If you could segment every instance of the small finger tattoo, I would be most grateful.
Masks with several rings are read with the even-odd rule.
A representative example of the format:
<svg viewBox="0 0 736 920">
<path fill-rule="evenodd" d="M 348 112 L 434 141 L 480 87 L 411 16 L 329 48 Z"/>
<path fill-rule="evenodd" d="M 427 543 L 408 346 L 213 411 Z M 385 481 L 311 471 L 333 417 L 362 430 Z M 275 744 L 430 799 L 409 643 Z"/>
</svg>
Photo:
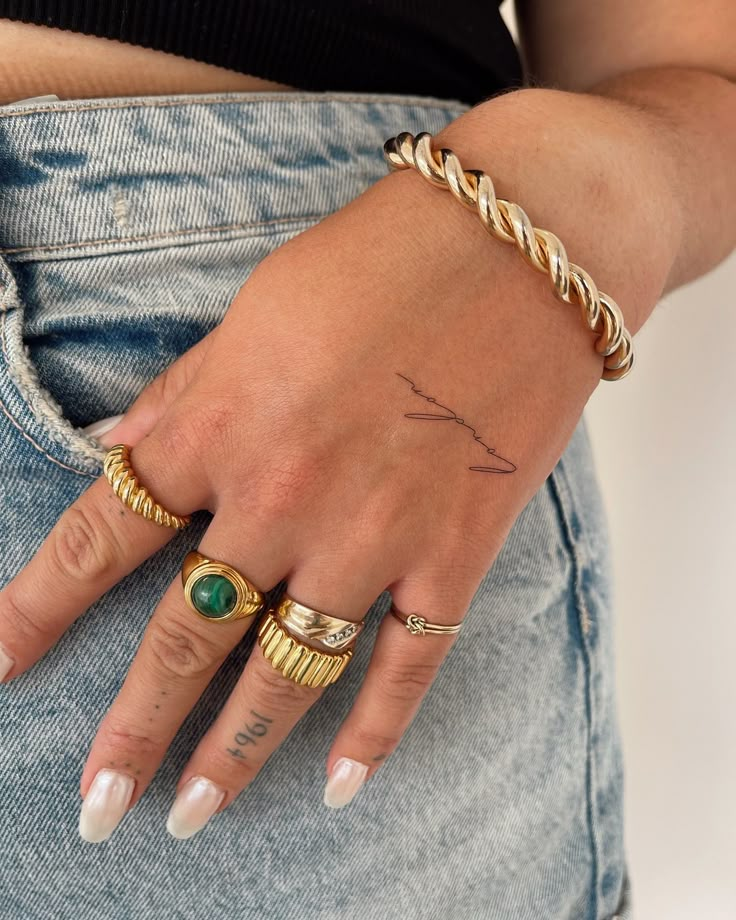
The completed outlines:
<svg viewBox="0 0 736 920">
<path fill-rule="evenodd" d="M 247 759 L 242 749 L 248 746 L 257 744 L 257 739 L 262 738 L 267 734 L 269 726 L 273 723 L 273 720 L 251 709 L 250 714 L 255 717 L 255 721 L 249 721 L 243 730 L 236 733 L 234 737 L 235 746 L 226 749 L 229 754 L 236 759 L 245 760 Z"/>
</svg>

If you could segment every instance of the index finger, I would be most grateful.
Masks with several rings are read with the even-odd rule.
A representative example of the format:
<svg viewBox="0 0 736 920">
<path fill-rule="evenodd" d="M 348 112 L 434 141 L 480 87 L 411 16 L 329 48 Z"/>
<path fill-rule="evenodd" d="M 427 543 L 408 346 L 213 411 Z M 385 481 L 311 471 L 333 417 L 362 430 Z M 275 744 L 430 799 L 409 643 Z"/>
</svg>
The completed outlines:
<svg viewBox="0 0 736 920">
<path fill-rule="evenodd" d="M 126 506 L 115 493 L 105 477 L 101 476 L 63 513 L 29 562 L 0 592 L 0 680 L 5 681 L 17 676 L 30 667 L 55 644 L 66 629 L 97 599 L 171 539 L 177 531 L 147 520 Z M 136 471 L 164 507 L 183 515 L 203 506 L 204 496 L 199 493 L 204 478 L 188 475 L 179 479 L 192 484 L 187 492 L 173 486 L 179 473 L 170 468 L 176 464 L 160 437 L 148 436 L 135 449 Z"/>
</svg>

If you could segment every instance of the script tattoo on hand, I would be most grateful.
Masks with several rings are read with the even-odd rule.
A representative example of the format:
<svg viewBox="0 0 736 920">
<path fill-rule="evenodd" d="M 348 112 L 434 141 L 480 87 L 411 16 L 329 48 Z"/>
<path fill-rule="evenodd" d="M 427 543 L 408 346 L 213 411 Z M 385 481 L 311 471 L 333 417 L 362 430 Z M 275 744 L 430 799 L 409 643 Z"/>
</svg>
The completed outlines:
<svg viewBox="0 0 736 920">
<path fill-rule="evenodd" d="M 234 737 L 236 747 L 227 747 L 227 752 L 236 759 L 247 760 L 247 759 L 241 748 L 257 744 L 257 739 L 263 737 L 267 734 L 268 728 L 274 721 L 266 717 L 251 709 L 250 713 L 257 721 L 248 723 L 243 731 L 238 732 Z"/>
<path fill-rule="evenodd" d="M 407 381 L 412 386 L 412 391 L 448 414 L 428 413 L 405 413 L 405 417 L 411 419 L 425 420 L 448 421 L 454 422 L 469 429 L 473 435 L 473 439 L 483 446 L 488 454 L 492 455 L 505 466 L 494 465 L 490 466 L 469 466 L 468 470 L 493 473 L 512 473 L 518 468 L 515 464 L 497 454 L 495 449 L 486 445 L 474 428 L 469 425 L 451 409 L 437 402 L 435 398 L 427 395 L 420 390 L 410 378 L 403 374 L 396 372 L 398 376 Z"/>
</svg>

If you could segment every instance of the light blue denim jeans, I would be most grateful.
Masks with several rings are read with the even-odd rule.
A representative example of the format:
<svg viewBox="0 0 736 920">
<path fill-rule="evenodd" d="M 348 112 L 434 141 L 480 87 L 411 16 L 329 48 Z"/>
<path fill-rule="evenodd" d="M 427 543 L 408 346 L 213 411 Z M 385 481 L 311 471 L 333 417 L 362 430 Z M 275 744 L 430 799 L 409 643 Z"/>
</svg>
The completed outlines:
<svg viewBox="0 0 736 920">
<path fill-rule="evenodd" d="M 348 808 L 334 812 L 322 804 L 326 754 L 363 678 L 378 623 L 391 600 L 386 592 L 373 605 L 352 666 L 304 718 L 246 791 L 195 838 L 177 842 L 164 829 L 179 772 L 231 689 L 253 644 L 253 630 L 232 654 L 184 725 L 146 795 L 105 844 L 89 846 L 78 837 L 79 777 L 98 724 L 118 692 L 152 610 L 210 521 L 207 513 L 94 605 L 33 669 L 0 689 L 0 900 L 3 920 L 149 920 L 231 918 L 267 920 L 595 920 L 630 916 L 622 833 L 622 768 L 613 697 L 611 548 L 584 419 L 555 469 L 523 511 L 473 600 L 464 627 L 402 744 Z M 13 103 L 0 109 L 0 463 L 0 583 L 5 584 L 27 561 L 59 516 L 101 473 L 102 450 L 79 429 L 103 417 L 122 413 L 146 383 L 217 324 L 254 266 L 270 251 L 340 207 L 386 173 L 382 143 L 400 130 L 436 132 L 466 109 L 461 103 L 422 97 L 281 91 Z"/>
</svg>

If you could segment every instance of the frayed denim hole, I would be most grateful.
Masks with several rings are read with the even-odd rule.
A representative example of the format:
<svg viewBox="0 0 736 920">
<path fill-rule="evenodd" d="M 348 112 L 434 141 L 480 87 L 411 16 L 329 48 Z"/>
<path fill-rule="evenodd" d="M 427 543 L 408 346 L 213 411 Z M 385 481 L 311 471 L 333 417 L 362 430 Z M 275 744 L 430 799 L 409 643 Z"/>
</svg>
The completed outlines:
<svg viewBox="0 0 736 920">
<path fill-rule="evenodd" d="M 24 305 L 20 296 L 16 280 L 8 263 L 0 258 L 0 282 L 2 289 L 0 300 L 0 347 L 8 378 L 14 388 L 17 402 L 7 408 L 18 428 L 43 452 L 48 448 L 54 459 L 54 444 L 59 447 L 64 456 L 58 459 L 75 461 L 81 468 L 79 472 L 94 474 L 100 472 L 104 451 L 67 420 L 59 403 L 41 384 L 23 337 Z"/>
</svg>

